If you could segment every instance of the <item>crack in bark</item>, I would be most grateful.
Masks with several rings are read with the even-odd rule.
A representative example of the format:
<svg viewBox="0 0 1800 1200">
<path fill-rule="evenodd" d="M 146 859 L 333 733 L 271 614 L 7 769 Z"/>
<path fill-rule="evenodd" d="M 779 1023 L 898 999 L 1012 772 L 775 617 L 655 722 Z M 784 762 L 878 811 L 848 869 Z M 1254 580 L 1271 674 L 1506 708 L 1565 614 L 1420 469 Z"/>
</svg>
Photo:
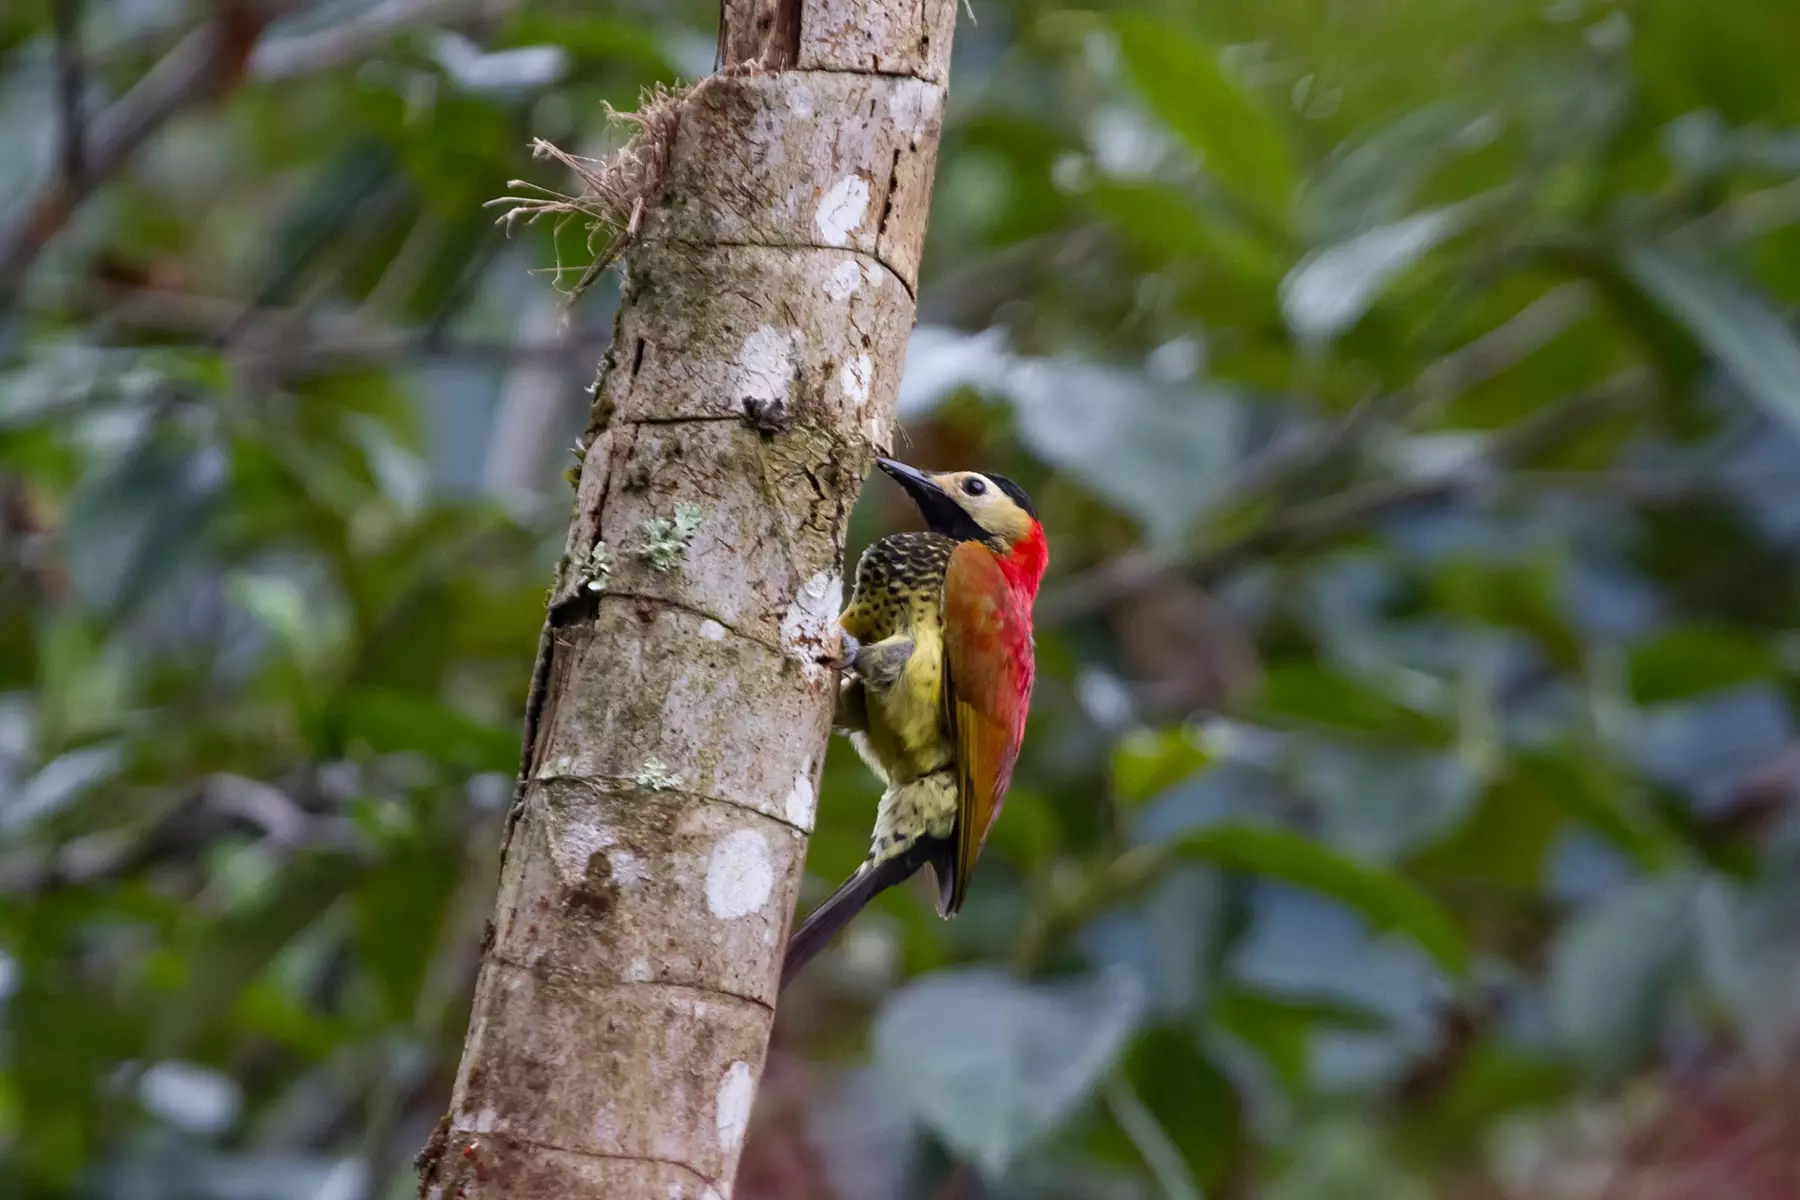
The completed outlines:
<svg viewBox="0 0 1800 1200">
<path fill-rule="evenodd" d="M 598 992 L 629 989 L 673 991 L 692 994 L 702 998 L 723 998 L 737 1001 L 772 1014 L 774 1010 L 772 1005 L 756 997 L 729 990 L 686 983 L 652 979 L 644 980 L 597 979 L 555 969 L 549 965 L 528 964 L 503 955 L 495 954 L 490 957 L 493 963 L 543 981 L 566 980 Z"/>
<path fill-rule="evenodd" d="M 879 253 L 841 246 L 834 246 L 816 242 L 767 242 L 724 240 L 703 240 L 672 237 L 658 239 L 664 244 L 701 249 L 726 248 L 780 250 L 816 250 L 843 253 L 870 261 L 891 276 L 916 304 L 916 289 L 889 263 Z"/>
<path fill-rule="evenodd" d="M 810 836 L 811 829 L 802 827 L 784 816 L 769 812 L 748 802 L 683 786 L 657 789 L 660 793 L 723 806 L 753 814 L 804 836 Z M 625 779 L 605 776 L 589 776 L 563 772 L 535 775 L 531 781 L 542 784 L 565 783 L 584 787 L 598 795 L 611 796 L 627 795 L 651 790 Z"/>
<path fill-rule="evenodd" d="M 779 645 L 742 631 L 729 622 L 685 601 L 671 597 L 609 588 L 603 596 L 648 603 L 656 603 L 719 624 L 728 632 L 742 640 L 769 651 L 778 657 L 788 657 Z"/>
<path fill-rule="evenodd" d="M 572 1148 L 503 1132 L 483 1132 L 467 1129 L 453 1128 L 450 1135 L 454 1140 L 477 1145 L 483 1140 L 499 1141 L 517 1147 L 544 1150 L 574 1157 L 608 1161 L 637 1162 L 670 1167 L 689 1175 L 706 1187 L 716 1187 L 719 1182 L 691 1165 L 678 1160 L 642 1155 L 610 1154 L 606 1152 Z"/>
<path fill-rule="evenodd" d="M 894 151 L 883 204 L 876 228 L 876 257 L 879 257 L 880 248 L 886 240 L 888 223 L 892 215 L 894 201 L 898 186 L 898 175 L 902 154 L 901 148 L 896 147 Z"/>
</svg>

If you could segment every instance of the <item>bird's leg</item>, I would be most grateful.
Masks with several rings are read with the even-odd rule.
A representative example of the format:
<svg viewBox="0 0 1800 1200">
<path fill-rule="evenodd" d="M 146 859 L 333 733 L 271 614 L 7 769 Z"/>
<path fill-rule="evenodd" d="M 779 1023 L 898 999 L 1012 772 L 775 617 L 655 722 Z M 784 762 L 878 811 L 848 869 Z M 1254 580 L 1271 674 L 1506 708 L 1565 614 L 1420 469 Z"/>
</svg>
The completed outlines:
<svg viewBox="0 0 1800 1200">
<path fill-rule="evenodd" d="M 861 642 L 848 632 L 841 632 L 841 651 L 839 657 L 831 658 L 820 656 L 815 659 L 819 664 L 848 675 L 855 669 L 857 656 L 861 649 Z"/>
<path fill-rule="evenodd" d="M 891 688 L 899 679 L 915 648 L 914 639 L 896 636 L 865 646 L 858 647 L 854 659 L 856 673 L 868 687 L 881 691 Z"/>
<path fill-rule="evenodd" d="M 868 728 L 868 694 L 870 690 L 884 691 L 894 686 L 912 655 L 915 644 L 911 638 L 892 637 L 864 646 L 846 633 L 844 637 L 846 651 L 845 663 L 848 670 L 840 685 L 833 727 L 846 732 L 866 732 Z"/>
</svg>

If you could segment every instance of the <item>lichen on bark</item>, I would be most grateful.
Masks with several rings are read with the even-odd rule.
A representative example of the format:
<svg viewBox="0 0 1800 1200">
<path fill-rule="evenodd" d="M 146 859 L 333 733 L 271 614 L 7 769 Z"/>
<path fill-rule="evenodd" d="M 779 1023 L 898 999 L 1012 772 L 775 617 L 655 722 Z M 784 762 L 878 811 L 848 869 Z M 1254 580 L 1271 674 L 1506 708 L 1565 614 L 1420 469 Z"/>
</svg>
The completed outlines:
<svg viewBox="0 0 1800 1200">
<path fill-rule="evenodd" d="M 683 99 L 656 194 L 644 206 L 626 262 L 624 302 L 596 387 L 573 514 L 527 707 L 525 746 L 496 911 L 449 1116 L 421 1157 L 422 1197 L 727 1199 L 762 1065 L 830 725 L 846 520 L 873 453 L 887 449 L 914 293 L 944 95 L 956 0 L 725 0 L 721 43 L 727 66 Z"/>
</svg>

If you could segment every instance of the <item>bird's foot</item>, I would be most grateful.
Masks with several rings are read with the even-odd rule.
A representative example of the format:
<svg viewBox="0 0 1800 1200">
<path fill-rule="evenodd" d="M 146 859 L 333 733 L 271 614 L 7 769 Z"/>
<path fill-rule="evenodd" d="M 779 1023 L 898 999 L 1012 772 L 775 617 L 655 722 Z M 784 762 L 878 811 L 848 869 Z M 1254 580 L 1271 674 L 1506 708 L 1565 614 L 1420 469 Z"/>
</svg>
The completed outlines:
<svg viewBox="0 0 1800 1200">
<path fill-rule="evenodd" d="M 841 653 L 838 657 L 819 656 L 815 660 L 818 664 L 845 674 L 853 673 L 856 669 L 858 657 L 862 649 L 861 643 L 854 636 L 843 632 Z"/>
</svg>

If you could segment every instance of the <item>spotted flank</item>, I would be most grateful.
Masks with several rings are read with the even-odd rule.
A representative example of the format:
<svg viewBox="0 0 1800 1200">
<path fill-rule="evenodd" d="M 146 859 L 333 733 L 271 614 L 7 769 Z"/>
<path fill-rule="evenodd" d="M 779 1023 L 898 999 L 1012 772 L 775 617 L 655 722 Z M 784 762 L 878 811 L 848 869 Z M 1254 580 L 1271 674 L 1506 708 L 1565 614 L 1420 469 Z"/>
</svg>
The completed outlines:
<svg viewBox="0 0 1800 1200">
<path fill-rule="evenodd" d="M 948 839 L 953 831 L 957 812 L 957 786 L 954 770 L 945 768 L 909 782 L 888 787 L 880 799 L 869 855 L 870 862 L 900 856 L 922 837 Z"/>
</svg>

